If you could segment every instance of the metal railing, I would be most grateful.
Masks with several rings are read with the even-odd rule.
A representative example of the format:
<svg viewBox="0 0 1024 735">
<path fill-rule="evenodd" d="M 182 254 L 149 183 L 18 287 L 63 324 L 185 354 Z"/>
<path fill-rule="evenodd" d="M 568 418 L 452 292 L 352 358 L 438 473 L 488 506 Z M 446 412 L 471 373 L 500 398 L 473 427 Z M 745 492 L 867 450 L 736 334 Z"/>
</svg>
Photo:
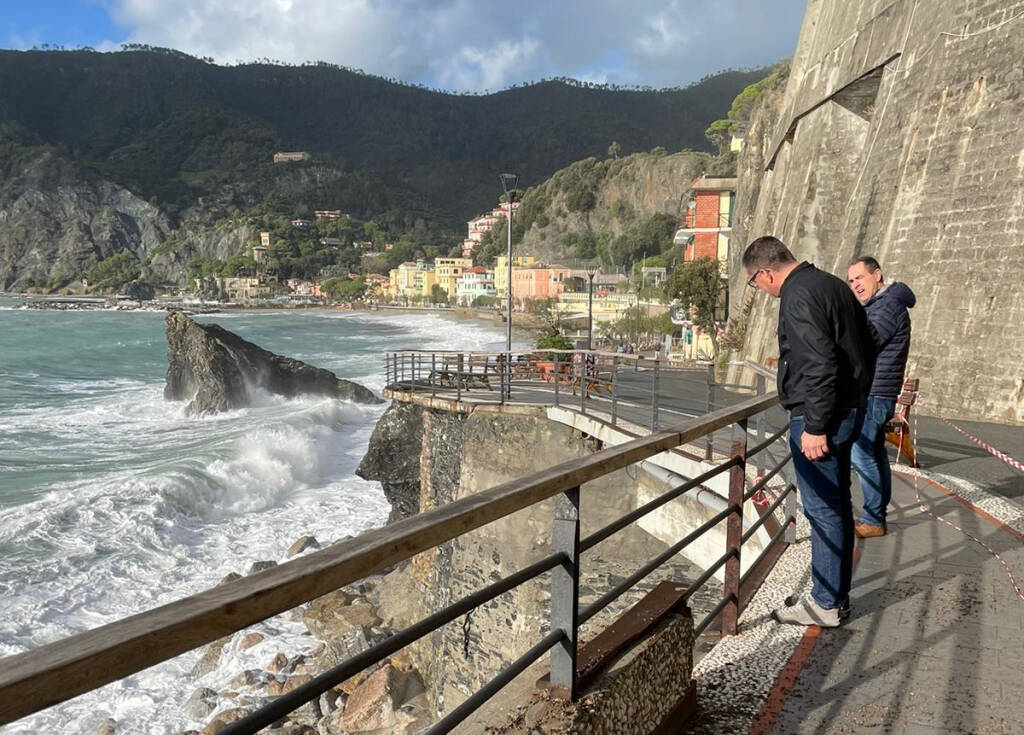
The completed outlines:
<svg viewBox="0 0 1024 735">
<path fill-rule="evenodd" d="M 387 353 L 385 362 L 386 395 L 394 397 L 404 393 L 428 393 L 433 397 L 501 403 L 512 402 L 570 408 L 584 414 L 594 414 L 616 427 L 624 420 L 654 430 L 690 417 L 704 415 L 724 406 L 734 405 L 744 396 L 765 394 L 765 378 L 756 374 L 752 385 L 717 382 L 714 364 L 668 360 L 662 357 L 592 350 L 540 350 L 528 351 L 398 351 Z M 703 458 L 711 460 L 716 452 L 716 433 L 712 430 L 703 439 Z M 718 452 L 723 455 L 729 449 L 719 441 Z"/>
<path fill-rule="evenodd" d="M 493 679 L 427 730 L 432 735 L 449 732 L 547 651 L 551 651 L 551 685 L 566 697 L 577 697 L 577 655 L 579 627 L 675 555 L 723 522 L 727 524 L 724 553 L 694 581 L 678 604 L 683 605 L 724 566 L 723 597 L 694 628 L 700 634 L 720 616 L 723 634 L 733 635 L 745 600 L 744 589 L 772 565 L 783 543 L 792 541 L 795 505 L 793 485 L 787 486 L 757 520 L 743 529 L 743 509 L 790 460 L 789 455 L 761 473 L 765 477 L 745 490 L 747 465 L 783 437 L 785 427 L 765 437 L 763 414 L 778 403 L 776 395 L 762 395 L 645 436 L 492 488 L 200 594 L 3 660 L 0 669 L 0 725 L 129 675 L 307 602 L 544 500 L 555 497 L 552 554 L 457 601 L 380 642 L 220 731 L 227 735 L 257 732 L 352 676 L 485 603 L 543 574 L 550 574 L 550 631 L 516 660 L 502 667 Z M 584 609 L 578 609 L 581 556 L 609 537 L 687 492 L 728 471 L 729 477 L 728 505 Z M 583 484 L 733 424 L 740 430 L 727 459 L 585 537 L 580 539 L 580 506 L 587 501 Z M 779 526 L 754 562 L 740 576 L 742 547 L 769 521 Z M 748 422 L 755 419 L 757 445 L 748 447 Z M 786 508 L 782 520 L 773 515 L 783 502 Z M 404 377 L 396 377 L 419 385 L 416 375 Z M 457 363 L 466 368 L 464 354 Z"/>
</svg>

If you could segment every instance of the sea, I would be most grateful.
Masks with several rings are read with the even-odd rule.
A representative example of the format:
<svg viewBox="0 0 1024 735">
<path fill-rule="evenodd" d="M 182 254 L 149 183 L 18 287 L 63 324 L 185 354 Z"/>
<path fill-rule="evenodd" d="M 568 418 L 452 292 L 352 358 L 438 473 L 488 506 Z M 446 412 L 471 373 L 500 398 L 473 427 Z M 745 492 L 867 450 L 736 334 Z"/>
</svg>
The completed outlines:
<svg viewBox="0 0 1024 735">
<path fill-rule="evenodd" d="M 15 300 L 0 300 L 0 657 L 19 653 L 213 587 L 230 572 L 245 573 L 255 561 L 286 561 L 288 548 L 305 534 L 327 543 L 384 524 L 390 510 L 378 483 L 359 479 L 354 473 L 385 405 L 369 406 L 313 396 L 285 399 L 265 394 L 252 407 L 210 417 L 186 417 L 183 404 L 162 398 L 167 363 L 163 313 L 156 312 L 23 310 Z M 393 349 L 502 349 L 505 337 L 500 327 L 434 313 L 304 310 L 200 315 L 196 321 L 216 323 L 273 352 L 297 358 L 380 392 L 384 385 L 384 354 Z M 243 651 L 233 644 L 226 650 L 221 667 L 197 680 L 190 675 L 201 648 L 1 728 L 0 733 L 90 733 L 108 717 L 118 721 L 118 735 L 175 733 L 203 726 L 185 715 L 181 707 L 195 689 L 204 685 L 220 692 L 244 668 L 263 668 L 276 652 L 301 653 L 312 644 L 302 625 L 280 616 L 253 628 L 267 635 L 265 642 Z"/>
</svg>

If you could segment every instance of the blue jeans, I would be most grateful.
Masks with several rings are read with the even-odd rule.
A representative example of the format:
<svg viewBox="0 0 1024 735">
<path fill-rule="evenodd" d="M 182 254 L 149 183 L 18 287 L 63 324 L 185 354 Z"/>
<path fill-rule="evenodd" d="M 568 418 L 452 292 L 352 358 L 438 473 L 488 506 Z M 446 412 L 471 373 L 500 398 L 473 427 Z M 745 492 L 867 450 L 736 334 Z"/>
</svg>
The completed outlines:
<svg viewBox="0 0 1024 735">
<path fill-rule="evenodd" d="M 853 466 L 859 476 L 864 502 L 860 520 L 873 525 L 883 525 L 886 520 L 886 510 L 892 496 L 892 485 L 890 464 L 885 448 L 885 438 L 884 425 L 892 418 L 895 407 L 895 399 L 876 396 L 869 396 L 863 425 L 860 434 L 855 443 L 851 455 Z"/>
<path fill-rule="evenodd" d="M 851 448 L 860 431 L 864 413 L 862 409 L 844 409 L 838 413 L 834 428 L 827 435 L 828 454 L 820 460 L 811 461 L 801 453 L 801 436 L 804 430 L 803 416 L 790 417 L 790 445 L 804 512 L 811 526 L 812 580 L 811 596 L 817 604 L 826 609 L 832 609 L 848 597 L 852 578 L 854 539 L 854 525 L 851 494 Z"/>
</svg>

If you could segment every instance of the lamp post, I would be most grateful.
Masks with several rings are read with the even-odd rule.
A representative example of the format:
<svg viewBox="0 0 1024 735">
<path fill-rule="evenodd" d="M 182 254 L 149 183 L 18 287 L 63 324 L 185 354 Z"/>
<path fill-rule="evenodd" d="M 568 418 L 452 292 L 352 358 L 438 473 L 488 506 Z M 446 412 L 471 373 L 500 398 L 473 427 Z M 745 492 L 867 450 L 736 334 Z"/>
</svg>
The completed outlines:
<svg viewBox="0 0 1024 735">
<path fill-rule="evenodd" d="M 505 196 L 505 201 L 507 209 L 507 259 L 506 263 L 508 279 L 506 297 L 507 314 L 506 323 L 506 365 L 510 370 L 511 364 L 512 317 L 512 219 L 513 213 L 512 198 L 518 184 L 518 175 L 510 173 L 503 173 L 499 176 Z M 511 373 L 510 371 L 506 384 L 507 397 L 510 398 L 511 390 L 510 382 Z"/>
<path fill-rule="evenodd" d="M 506 349 L 511 352 L 512 292 L 512 234 L 511 230 L 513 210 L 512 205 L 512 197 L 518 183 L 518 175 L 510 173 L 504 173 L 499 176 L 504 192 L 507 209 L 507 264 L 508 278 L 506 298 L 507 314 Z"/>
<path fill-rule="evenodd" d="M 593 328 L 593 284 L 595 276 L 600 270 L 599 265 L 589 264 L 585 266 L 585 271 L 588 275 L 589 281 L 588 312 L 588 331 L 587 350 L 592 352 L 593 348 L 592 342 Z"/>
</svg>

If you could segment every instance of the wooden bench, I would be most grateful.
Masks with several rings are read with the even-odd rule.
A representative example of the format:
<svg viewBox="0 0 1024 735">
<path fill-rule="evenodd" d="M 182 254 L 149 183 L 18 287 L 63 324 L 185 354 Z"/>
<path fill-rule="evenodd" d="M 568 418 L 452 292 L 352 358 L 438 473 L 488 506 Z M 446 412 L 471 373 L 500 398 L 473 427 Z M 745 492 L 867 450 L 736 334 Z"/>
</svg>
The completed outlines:
<svg viewBox="0 0 1024 735">
<path fill-rule="evenodd" d="M 912 406 L 916 403 L 919 391 L 919 380 L 907 378 L 903 382 L 901 392 L 897 399 L 893 418 L 885 425 L 886 439 L 897 447 L 897 463 L 902 454 L 906 454 L 911 467 L 918 467 L 915 448 L 913 444 L 910 422 L 910 414 Z"/>
</svg>

